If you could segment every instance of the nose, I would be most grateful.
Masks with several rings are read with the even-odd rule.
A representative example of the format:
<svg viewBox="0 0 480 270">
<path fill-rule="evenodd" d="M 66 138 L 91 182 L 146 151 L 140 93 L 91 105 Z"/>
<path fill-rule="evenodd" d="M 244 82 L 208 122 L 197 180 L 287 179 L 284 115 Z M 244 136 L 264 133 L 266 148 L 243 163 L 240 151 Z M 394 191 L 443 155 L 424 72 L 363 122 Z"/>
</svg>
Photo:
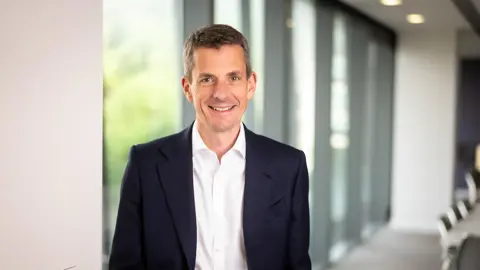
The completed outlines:
<svg viewBox="0 0 480 270">
<path fill-rule="evenodd" d="M 213 98 L 220 100 L 224 100 L 224 99 L 228 98 L 230 91 L 230 85 L 229 85 L 225 82 L 220 81 L 214 86 L 213 91 Z"/>
</svg>

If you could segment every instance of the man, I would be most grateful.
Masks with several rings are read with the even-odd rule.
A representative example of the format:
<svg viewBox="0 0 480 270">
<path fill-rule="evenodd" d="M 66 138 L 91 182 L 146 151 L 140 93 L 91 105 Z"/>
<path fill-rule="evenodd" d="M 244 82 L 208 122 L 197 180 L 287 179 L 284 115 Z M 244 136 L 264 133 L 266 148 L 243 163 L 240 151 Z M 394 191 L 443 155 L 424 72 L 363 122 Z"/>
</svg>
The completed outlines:
<svg viewBox="0 0 480 270">
<path fill-rule="evenodd" d="M 129 160 L 123 181 L 117 221 L 110 261 L 110 270 L 144 269 L 178 270 L 182 269 L 221 270 L 257 270 L 312 269 L 308 252 L 309 236 L 308 173 L 304 153 L 289 146 L 255 134 L 241 123 L 242 116 L 255 91 L 256 75 L 251 69 L 248 42 L 241 33 L 229 26 L 223 25 L 211 25 L 198 30 L 189 36 L 184 45 L 184 75 L 182 82 L 185 96 L 194 106 L 197 118 L 190 127 L 179 133 L 144 144 L 132 147 Z"/>
</svg>

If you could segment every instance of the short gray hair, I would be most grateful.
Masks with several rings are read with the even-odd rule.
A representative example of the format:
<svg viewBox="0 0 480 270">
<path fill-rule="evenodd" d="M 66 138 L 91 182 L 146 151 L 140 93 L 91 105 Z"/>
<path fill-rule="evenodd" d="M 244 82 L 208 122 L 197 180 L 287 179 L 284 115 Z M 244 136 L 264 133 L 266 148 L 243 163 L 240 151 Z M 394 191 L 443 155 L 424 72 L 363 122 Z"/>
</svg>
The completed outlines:
<svg viewBox="0 0 480 270">
<path fill-rule="evenodd" d="M 213 24 L 200 28 L 189 35 L 184 44 L 184 50 L 183 54 L 184 60 L 184 73 L 188 80 L 191 81 L 191 74 L 195 64 L 194 61 L 193 56 L 195 49 L 202 48 L 214 48 L 218 49 L 224 45 L 238 45 L 242 47 L 244 54 L 244 59 L 246 66 L 247 79 L 249 78 L 252 72 L 248 42 L 244 35 L 234 28 L 228 25 L 222 24 Z"/>
</svg>

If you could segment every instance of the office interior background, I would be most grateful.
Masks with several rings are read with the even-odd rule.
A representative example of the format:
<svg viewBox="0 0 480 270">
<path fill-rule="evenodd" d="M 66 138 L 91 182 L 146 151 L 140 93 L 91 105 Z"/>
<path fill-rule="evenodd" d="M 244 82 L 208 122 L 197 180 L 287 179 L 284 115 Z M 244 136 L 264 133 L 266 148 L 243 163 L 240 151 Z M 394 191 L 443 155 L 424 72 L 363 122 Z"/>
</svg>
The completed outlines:
<svg viewBox="0 0 480 270">
<path fill-rule="evenodd" d="M 211 23 L 225 23 L 233 26 L 246 35 L 251 44 L 253 69 L 258 73 L 259 87 L 244 118 L 244 123 L 254 131 L 298 147 L 306 153 L 311 180 L 310 202 L 311 206 L 312 256 L 318 266 L 341 258 L 350 245 L 360 242 L 389 219 L 393 88 L 393 74 L 394 32 L 337 6 L 318 6 L 312 1 L 243 1 L 239 0 L 189 1 L 168 0 L 137 2 L 106 0 L 104 6 L 105 134 L 105 195 L 106 231 L 105 248 L 108 254 L 114 228 L 122 175 L 131 145 L 174 133 L 191 124 L 194 119 L 192 107 L 184 98 L 180 83 L 183 71 L 182 46 L 185 35 L 199 26 Z"/>
<path fill-rule="evenodd" d="M 427 252 L 410 247 L 420 257 L 437 252 L 438 241 L 437 220 L 453 203 L 467 196 L 464 174 L 474 165 L 474 149 L 480 142 L 478 98 L 480 66 L 480 3 L 475 0 L 404 0 L 401 6 L 388 7 L 375 0 L 321 1 L 317 0 L 88 0 L 72 3 L 57 0 L 41 5 L 33 1 L 9 2 L 0 12 L 0 29 L 3 33 L 0 72 L 3 138 L 0 147 L 3 151 L 0 178 L 2 182 L 2 212 L 6 213 L 0 236 L 8 245 L 2 244 L 1 269 L 99 269 L 107 266 L 118 204 L 121 181 L 130 146 L 176 132 L 191 124 L 194 119 L 193 107 L 183 98 L 181 86 L 183 41 L 191 31 L 210 23 L 229 24 L 241 31 L 250 42 L 253 69 L 258 73 L 257 91 L 246 112 L 244 123 L 253 131 L 297 147 L 306 153 L 310 176 L 311 254 L 314 269 L 336 268 L 386 229 L 402 233 L 394 245 L 399 245 L 410 237 L 434 239 L 433 251 Z M 411 13 L 424 14 L 425 22 L 418 24 L 407 23 L 406 16 Z M 410 264 L 410 269 L 438 269 L 419 266 Z M 463 8 L 468 1 L 474 6 L 468 12 Z M 379 264 L 367 269 L 387 269 Z M 398 260 L 407 267 L 408 260 Z"/>
</svg>

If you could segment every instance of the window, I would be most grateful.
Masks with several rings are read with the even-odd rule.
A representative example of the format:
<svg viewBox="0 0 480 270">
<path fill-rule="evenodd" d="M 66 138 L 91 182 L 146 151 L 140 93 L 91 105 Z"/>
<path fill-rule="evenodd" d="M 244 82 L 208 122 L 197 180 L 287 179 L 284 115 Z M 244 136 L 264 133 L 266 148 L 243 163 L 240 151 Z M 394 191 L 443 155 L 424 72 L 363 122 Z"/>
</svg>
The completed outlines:
<svg viewBox="0 0 480 270">
<path fill-rule="evenodd" d="M 257 73 L 257 88 L 254 97 L 249 106 L 253 106 L 253 119 L 254 125 L 253 130 L 258 133 L 262 134 L 263 128 L 264 90 L 265 74 L 264 70 L 265 66 L 264 52 L 265 48 L 265 0 L 250 0 L 250 16 L 251 20 L 250 29 L 250 38 L 249 38 L 251 53 L 251 61 L 253 70 Z"/>
<path fill-rule="evenodd" d="M 243 13 L 242 6 L 242 0 L 214 0 L 214 23 L 218 23 L 230 25 L 236 29 L 241 32 L 243 31 L 242 22 L 242 17 Z"/>
<path fill-rule="evenodd" d="M 369 40 L 368 46 L 367 70 L 365 104 L 364 132 L 363 153 L 363 168 L 361 198 L 362 196 L 363 222 L 362 237 L 367 239 L 372 235 L 374 228 L 371 223 L 372 185 L 372 180 L 374 171 L 373 156 L 373 151 L 377 134 L 375 134 L 375 99 L 377 83 L 378 78 L 376 73 L 377 67 L 378 46 L 376 42 Z"/>
<path fill-rule="evenodd" d="M 104 32 L 103 53 L 104 75 L 104 253 L 107 261 L 115 225 L 122 177 L 128 158 L 129 150 L 132 145 L 149 141 L 178 131 L 181 125 L 181 91 L 179 90 L 181 65 L 180 58 L 182 47 L 179 41 L 181 32 L 179 19 L 181 14 L 179 0 L 155 0 L 138 2 L 131 0 L 120 1 L 116 0 L 104 0 Z"/>
<path fill-rule="evenodd" d="M 315 109 L 316 59 L 316 41 L 315 43 L 316 34 L 315 5 L 313 1 L 307 0 L 297 0 L 293 2 L 292 48 L 294 56 L 299 56 L 293 58 L 293 90 L 295 105 L 293 103 L 295 124 L 294 132 L 297 133 L 293 136 L 296 140 L 294 144 L 305 152 L 309 171 L 312 172 L 314 168 L 315 125 Z"/>
<path fill-rule="evenodd" d="M 348 82 L 347 27 L 346 20 L 342 13 L 337 13 L 334 19 L 333 42 L 332 84 L 331 87 L 331 126 L 330 145 L 332 149 L 332 174 L 331 190 L 332 198 L 331 221 L 333 225 L 332 238 L 332 245 L 330 257 L 333 262 L 341 257 L 347 248 L 346 239 L 347 206 L 348 180 L 348 158 L 349 136 L 349 89 Z"/>
</svg>

